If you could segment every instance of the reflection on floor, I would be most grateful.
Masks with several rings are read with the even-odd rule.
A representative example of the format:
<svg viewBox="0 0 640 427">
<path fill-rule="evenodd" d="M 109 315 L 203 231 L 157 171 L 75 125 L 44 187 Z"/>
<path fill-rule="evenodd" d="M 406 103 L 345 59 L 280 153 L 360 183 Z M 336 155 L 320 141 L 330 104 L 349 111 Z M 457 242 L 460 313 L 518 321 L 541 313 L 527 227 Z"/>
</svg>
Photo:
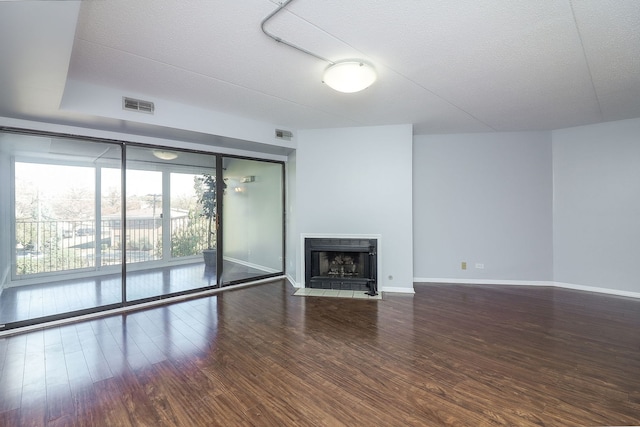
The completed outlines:
<svg viewBox="0 0 640 427">
<path fill-rule="evenodd" d="M 43 284 L 5 288 L 0 295 L 0 323 L 5 324 L 113 304 L 119 304 L 122 298 L 121 283 L 121 274 L 115 274 L 90 278 L 59 281 Z M 127 300 L 132 301 L 216 286 L 216 269 L 206 269 L 203 263 L 184 265 L 151 269 L 129 273 L 127 277 Z M 224 284 L 241 280 L 253 279 L 268 274 L 263 271 L 235 263 L 225 261 L 222 280 Z"/>
</svg>

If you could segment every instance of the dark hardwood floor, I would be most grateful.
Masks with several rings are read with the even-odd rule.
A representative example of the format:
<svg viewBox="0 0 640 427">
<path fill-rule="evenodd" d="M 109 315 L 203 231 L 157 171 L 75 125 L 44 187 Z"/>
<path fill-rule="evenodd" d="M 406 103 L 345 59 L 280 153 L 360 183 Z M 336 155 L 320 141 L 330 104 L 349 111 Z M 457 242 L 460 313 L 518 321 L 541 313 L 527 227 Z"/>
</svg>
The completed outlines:
<svg viewBox="0 0 640 427">
<path fill-rule="evenodd" d="M 416 295 L 385 294 L 383 301 L 293 296 L 294 289 L 283 280 L 156 308 L 0 338 L 0 426 L 131 426 L 344 426 L 482 426 L 486 425 L 531 426 L 640 425 L 640 300 L 552 288 L 445 285 L 416 285 Z"/>
</svg>

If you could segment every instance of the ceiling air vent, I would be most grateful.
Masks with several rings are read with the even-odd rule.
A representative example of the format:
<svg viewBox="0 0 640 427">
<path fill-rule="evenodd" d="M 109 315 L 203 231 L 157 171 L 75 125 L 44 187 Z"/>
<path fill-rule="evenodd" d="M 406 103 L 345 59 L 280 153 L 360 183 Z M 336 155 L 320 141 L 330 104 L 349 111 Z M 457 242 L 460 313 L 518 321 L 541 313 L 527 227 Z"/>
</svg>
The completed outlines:
<svg viewBox="0 0 640 427">
<path fill-rule="evenodd" d="M 292 137 L 292 132 L 287 130 L 276 129 L 275 132 L 275 136 L 277 139 L 281 139 L 285 140 L 290 141 Z"/>
<path fill-rule="evenodd" d="M 154 102 L 140 100 L 126 97 L 123 97 L 123 108 L 124 110 L 141 112 L 150 114 L 154 113 Z"/>
</svg>

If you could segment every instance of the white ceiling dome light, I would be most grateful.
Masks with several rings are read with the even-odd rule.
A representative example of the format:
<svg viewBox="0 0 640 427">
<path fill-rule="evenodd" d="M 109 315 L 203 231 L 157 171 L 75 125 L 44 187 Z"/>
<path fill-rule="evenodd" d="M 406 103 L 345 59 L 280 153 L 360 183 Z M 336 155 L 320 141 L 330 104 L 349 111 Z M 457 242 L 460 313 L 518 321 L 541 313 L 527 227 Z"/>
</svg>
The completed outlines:
<svg viewBox="0 0 640 427">
<path fill-rule="evenodd" d="M 334 90 L 346 93 L 354 93 L 365 89 L 375 82 L 377 75 L 375 70 L 372 66 L 361 60 L 348 60 L 331 64 L 324 72 L 323 81 L 325 83 Z"/>
<path fill-rule="evenodd" d="M 161 150 L 157 150 L 157 149 L 152 151 L 153 155 L 159 159 L 166 160 L 172 160 L 177 158 L 178 154 L 176 152 Z"/>
<path fill-rule="evenodd" d="M 261 29 L 263 33 L 277 42 L 286 45 L 303 53 L 329 63 L 329 67 L 324 71 L 323 82 L 334 90 L 345 93 L 351 93 L 358 92 L 365 89 L 375 82 L 377 77 L 375 70 L 371 65 L 361 60 L 356 59 L 334 62 L 326 58 L 294 44 L 284 40 L 266 30 L 265 26 L 267 22 L 284 9 L 284 8 L 294 0 L 286 0 L 281 3 L 279 7 L 262 20 L 261 25 Z"/>
</svg>

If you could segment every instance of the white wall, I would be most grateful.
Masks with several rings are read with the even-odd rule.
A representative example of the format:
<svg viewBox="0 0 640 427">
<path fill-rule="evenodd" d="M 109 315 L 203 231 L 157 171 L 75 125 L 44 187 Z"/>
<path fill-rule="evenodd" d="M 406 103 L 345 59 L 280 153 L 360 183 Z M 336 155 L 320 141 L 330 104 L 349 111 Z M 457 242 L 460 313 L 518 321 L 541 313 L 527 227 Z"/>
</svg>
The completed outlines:
<svg viewBox="0 0 640 427">
<path fill-rule="evenodd" d="M 424 279 L 551 281 L 553 276 L 552 235 L 552 181 L 551 136 L 549 132 L 521 132 L 517 133 L 497 133 L 415 136 L 414 141 L 413 169 L 414 173 L 414 275 L 418 281 Z M 467 262 L 467 270 L 461 270 L 461 261 Z M 476 263 L 484 264 L 484 269 L 476 268 Z"/>
<path fill-rule="evenodd" d="M 217 139 L 214 135 L 282 147 L 295 147 L 295 141 L 283 141 L 275 138 L 275 130 L 278 126 L 274 124 L 196 107 L 167 100 L 150 97 L 146 94 L 129 92 L 127 96 L 152 101 L 155 105 L 154 114 L 143 114 L 123 110 L 121 106 L 123 91 L 70 79 L 66 83 L 61 106 L 61 110 L 99 117 L 102 117 L 203 133 L 212 135 L 212 140 Z"/>
<path fill-rule="evenodd" d="M 300 263 L 300 258 L 301 254 L 297 251 L 298 235 L 297 215 L 296 211 L 297 199 L 297 187 L 296 183 L 297 175 L 297 157 L 296 152 L 289 155 L 286 165 L 286 187 L 285 191 L 286 197 L 286 262 L 285 271 L 291 281 L 296 284 L 297 267 Z"/>
<path fill-rule="evenodd" d="M 640 260 L 640 118 L 553 131 L 554 210 L 554 280 L 558 282 L 639 293 L 640 289 L 640 276 L 637 271 Z"/>
<path fill-rule="evenodd" d="M 412 125 L 370 127 L 299 131 L 296 164 L 296 197 L 297 237 L 296 253 L 301 254 L 300 234 L 381 234 L 379 289 L 384 291 L 413 292 L 412 215 L 412 174 L 411 167 L 412 145 Z M 302 282 L 303 273 L 297 266 L 294 277 L 298 283 Z"/>
<path fill-rule="evenodd" d="M 0 236 L 4 237 L 4 240 L 10 240 L 9 238 L 12 234 L 11 228 L 12 228 L 10 203 L 6 203 L 10 198 L 10 186 L 13 181 L 11 171 L 11 167 L 10 156 L 8 152 L 4 152 L 2 144 L 2 137 L 0 134 L 0 229 Z M 7 285 L 10 278 L 11 266 L 11 250 L 15 245 L 8 245 L 4 244 L 3 239 L 0 239 L 0 294 Z"/>
</svg>

